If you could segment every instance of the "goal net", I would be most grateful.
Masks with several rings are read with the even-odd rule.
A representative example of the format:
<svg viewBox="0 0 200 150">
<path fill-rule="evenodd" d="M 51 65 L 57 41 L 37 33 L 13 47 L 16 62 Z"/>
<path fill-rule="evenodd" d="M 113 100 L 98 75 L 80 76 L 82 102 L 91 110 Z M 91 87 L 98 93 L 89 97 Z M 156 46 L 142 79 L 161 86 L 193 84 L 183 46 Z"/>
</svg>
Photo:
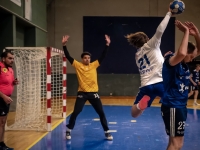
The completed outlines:
<svg viewBox="0 0 200 150">
<path fill-rule="evenodd" d="M 63 54 L 63 51 L 54 48 L 48 47 L 9 47 L 8 49 L 14 53 L 16 70 L 15 76 L 19 79 L 19 85 L 17 85 L 17 98 L 15 119 L 13 124 L 6 127 L 6 130 L 30 130 L 47 131 L 51 131 L 51 123 L 52 117 L 59 118 L 66 118 L 66 59 Z"/>
</svg>

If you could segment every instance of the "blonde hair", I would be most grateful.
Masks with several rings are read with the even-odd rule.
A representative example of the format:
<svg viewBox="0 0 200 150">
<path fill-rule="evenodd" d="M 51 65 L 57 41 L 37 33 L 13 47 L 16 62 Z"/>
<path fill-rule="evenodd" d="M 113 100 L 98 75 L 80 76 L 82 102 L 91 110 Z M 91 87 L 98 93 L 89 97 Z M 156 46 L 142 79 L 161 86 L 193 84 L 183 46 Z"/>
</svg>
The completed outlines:
<svg viewBox="0 0 200 150">
<path fill-rule="evenodd" d="M 132 45 L 137 48 L 137 49 L 142 47 L 146 42 L 147 44 L 148 38 L 148 36 L 143 32 L 135 32 L 137 33 L 133 33 L 129 34 L 126 36 L 125 37 L 131 45 Z"/>
</svg>

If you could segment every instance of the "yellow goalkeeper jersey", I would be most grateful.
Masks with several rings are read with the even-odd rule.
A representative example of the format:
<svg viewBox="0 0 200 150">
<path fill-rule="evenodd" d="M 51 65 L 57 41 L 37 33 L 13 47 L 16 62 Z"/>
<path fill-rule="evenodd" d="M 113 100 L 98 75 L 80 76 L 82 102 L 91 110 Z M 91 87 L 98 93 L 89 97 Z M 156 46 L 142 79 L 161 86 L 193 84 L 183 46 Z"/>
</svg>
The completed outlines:
<svg viewBox="0 0 200 150">
<path fill-rule="evenodd" d="M 75 67 L 76 71 L 79 84 L 78 91 L 87 92 L 98 92 L 98 88 L 97 75 L 97 70 L 96 70 L 99 65 L 100 65 L 98 61 L 99 60 L 97 60 L 93 62 L 88 65 L 85 65 L 80 62 L 79 62 L 75 60 L 74 59 L 72 66 Z"/>
</svg>

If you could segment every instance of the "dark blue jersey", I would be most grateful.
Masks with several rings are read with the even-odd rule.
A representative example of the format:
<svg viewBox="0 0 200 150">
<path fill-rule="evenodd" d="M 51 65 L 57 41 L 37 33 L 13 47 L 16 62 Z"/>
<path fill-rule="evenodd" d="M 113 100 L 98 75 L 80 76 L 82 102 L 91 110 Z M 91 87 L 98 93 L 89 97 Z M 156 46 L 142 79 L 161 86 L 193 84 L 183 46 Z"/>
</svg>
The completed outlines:
<svg viewBox="0 0 200 150">
<path fill-rule="evenodd" d="M 169 58 L 174 55 L 170 54 L 165 57 L 165 60 L 163 64 L 162 75 L 163 79 L 164 89 L 165 90 L 164 95 L 161 100 L 162 104 L 163 104 L 170 107 L 177 108 L 181 108 L 186 106 L 187 105 L 188 95 L 189 84 L 190 82 L 189 80 L 190 76 L 190 72 L 188 67 L 187 64 L 186 64 L 182 62 L 174 66 L 171 66 L 169 63 Z"/>
</svg>

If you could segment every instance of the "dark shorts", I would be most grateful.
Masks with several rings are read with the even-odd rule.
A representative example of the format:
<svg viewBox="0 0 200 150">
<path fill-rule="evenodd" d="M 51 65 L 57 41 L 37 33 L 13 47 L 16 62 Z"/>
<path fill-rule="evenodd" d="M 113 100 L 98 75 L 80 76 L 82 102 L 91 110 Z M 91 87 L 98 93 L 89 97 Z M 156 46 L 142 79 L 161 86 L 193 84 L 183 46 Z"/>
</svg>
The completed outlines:
<svg viewBox="0 0 200 150">
<path fill-rule="evenodd" d="M 192 91 L 199 90 L 198 84 L 197 86 L 192 85 L 191 87 L 190 87 Z"/>
<path fill-rule="evenodd" d="M 83 92 L 79 91 L 77 94 L 77 99 L 82 99 L 82 98 L 86 100 L 93 100 L 100 99 L 100 97 L 97 92 Z"/>
<path fill-rule="evenodd" d="M 164 89 L 163 82 L 161 82 L 154 84 L 145 86 L 140 88 L 140 90 L 137 95 L 136 98 L 135 102 L 133 103 L 135 104 L 139 103 L 139 102 L 142 98 L 144 95 L 148 95 L 150 97 L 150 101 L 148 103 L 148 107 L 150 107 L 153 101 L 157 96 L 162 97 L 164 92 Z"/>
<path fill-rule="evenodd" d="M 7 115 L 9 111 L 10 104 L 6 104 L 4 100 L 1 98 L 0 99 L 0 116 L 7 116 Z"/>
<path fill-rule="evenodd" d="M 168 135 L 172 137 L 180 136 L 184 136 L 185 126 L 185 122 L 187 118 L 187 109 L 186 107 L 182 108 L 174 108 L 168 107 L 164 105 L 162 105 L 161 108 L 161 114 L 164 122 L 167 135 Z"/>
</svg>

